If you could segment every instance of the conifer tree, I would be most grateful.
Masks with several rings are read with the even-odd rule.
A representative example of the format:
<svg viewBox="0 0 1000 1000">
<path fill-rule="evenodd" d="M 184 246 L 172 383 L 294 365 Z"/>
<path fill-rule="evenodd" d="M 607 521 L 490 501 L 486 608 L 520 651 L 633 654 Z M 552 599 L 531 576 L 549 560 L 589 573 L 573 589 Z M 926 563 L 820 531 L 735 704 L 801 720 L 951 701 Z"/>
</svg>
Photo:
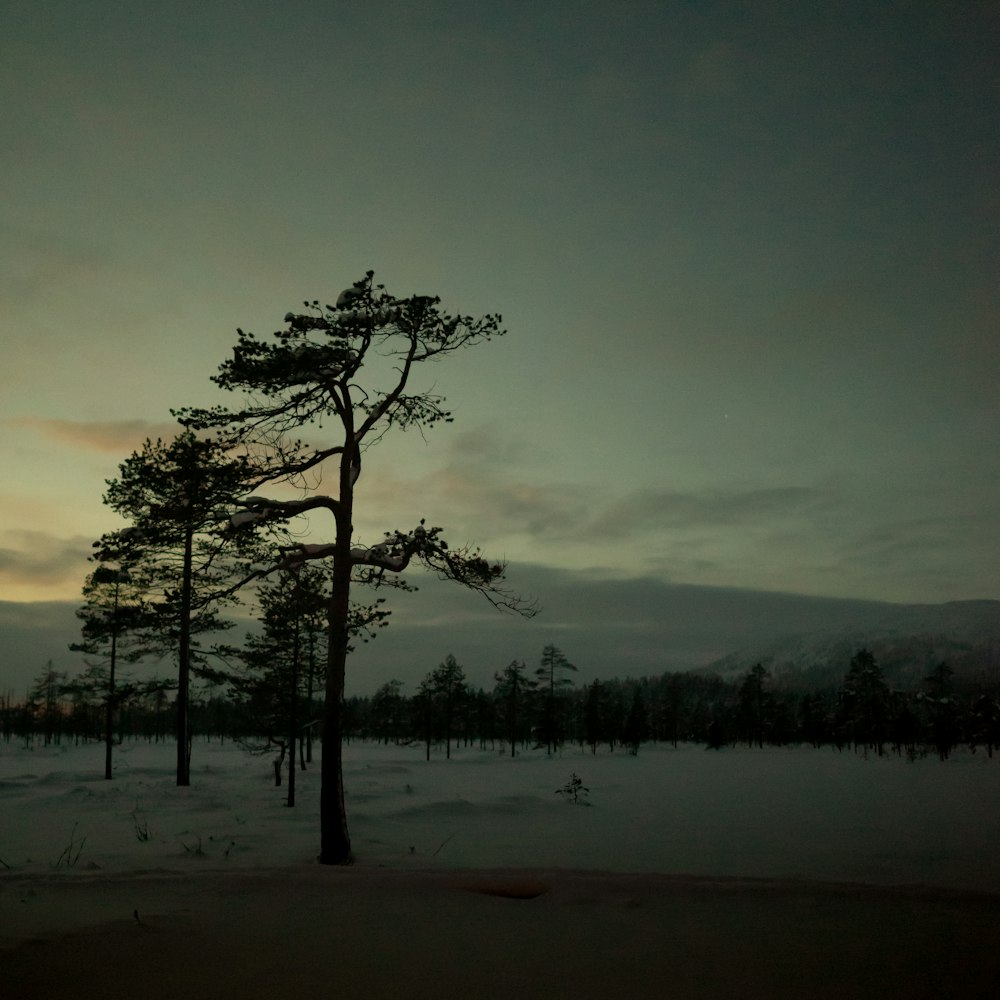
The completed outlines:
<svg viewBox="0 0 1000 1000">
<path fill-rule="evenodd" d="M 642 684 L 637 683 L 633 691 L 630 706 L 626 717 L 623 734 L 623 741 L 631 755 L 637 756 L 640 745 L 648 737 L 648 710 Z"/>
<path fill-rule="evenodd" d="M 853 742 L 875 750 L 880 757 L 884 751 L 889 691 L 873 652 L 863 647 L 852 656 L 841 694 L 841 704 Z"/>
<path fill-rule="evenodd" d="M 118 671 L 120 662 L 134 663 L 147 650 L 141 636 L 145 609 L 141 596 L 141 583 L 120 559 L 113 559 L 114 549 L 107 536 L 103 547 L 105 558 L 88 577 L 83 590 L 85 604 L 75 612 L 81 623 L 82 641 L 70 644 L 70 649 L 90 657 L 86 671 L 65 685 L 65 691 L 76 694 L 100 694 L 104 710 L 105 780 L 111 780 L 115 717 L 120 703 L 138 691 L 138 686 L 130 679 L 124 682 Z"/>
<path fill-rule="evenodd" d="M 498 607 L 530 614 L 534 609 L 503 589 L 504 564 L 487 561 L 476 548 L 449 548 L 441 530 L 422 519 L 413 529 L 388 531 L 376 544 L 363 544 L 353 536 L 355 488 L 361 474 L 363 453 L 391 430 L 425 430 L 452 419 L 441 396 L 417 382 L 421 366 L 503 334 L 498 316 L 473 317 L 442 312 L 439 298 L 419 295 L 395 298 L 370 273 L 340 294 L 335 304 L 304 302 L 305 312 L 285 314 L 285 326 L 266 341 L 240 330 L 232 358 L 224 362 L 213 380 L 223 389 L 243 394 L 244 400 L 234 408 L 188 409 L 176 413 L 184 424 L 195 429 L 215 429 L 227 448 L 241 445 L 256 468 L 255 486 L 293 483 L 310 492 L 316 488 L 307 475 L 324 463 L 335 470 L 333 495 L 315 493 L 293 500 L 257 495 L 245 497 L 233 524 L 252 530 L 272 520 L 324 510 L 333 520 L 333 539 L 324 543 L 297 543 L 286 548 L 284 567 L 316 559 L 331 560 L 331 587 L 327 606 L 329 626 L 322 756 L 320 863 L 339 864 L 352 860 L 344 800 L 341 746 L 344 681 L 349 642 L 351 587 L 356 583 L 380 584 L 417 561 L 439 576 L 479 592 Z"/>
<path fill-rule="evenodd" d="M 190 785 L 190 737 L 188 717 L 192 663 L 197 661 L 199 652 L 192 639 L 200 633 L 214 633 L 228 626 L 218 615 L 219 604 L 236 601 L 227 588 L 237 570 L 230 561 L 239 541 L 221 530 L 228 520 L 220 512 L 245 490 L 250 468 L 244 457 L 234 456 L 222 441 L 199 439 L 192 430 L 183 430 L 171 442 L 145 440 L 144 447 L 121 464 L 118 478 L 108 481 L 104 502 L 131 523 L 129 527 L 103 539 L 96 556 L 100 561 L 116 554 L 142 570 L 149 605 L 148 636 L 157 638 L 163 650 L 175 653 L 178 665 L 176 785 Z"/>
<path fill-rule="evenodd" d="M 565 672 L 577 672 L 577 667 L 568 661 L 565 655 L 553 645 L 548 645 L 543 649 L 540 666 L 534 671 L 545 691 L 543 722 L 543 736 L 550 755 L 561 741 L 561 727 L 558 709 L 558 693 L 573 683 L 571 677 L 565 676 Z"/>
<path fill-rule="evenodd" d="M 504 722 L 510 747 L 510 757 L 516 756 L 516 745 L 522 735 L 522 729 L 527 710 L 536 687 L 536 682 L 526 676 L 527 666 L 523 661 L 514 660 L 502 671 L 494 675 L 495 681 L 494 696 L 502 706 Z"/>
<path fill-rule="evenodd" d="M 467 692 L 464 669 L 450 653 L 431 675 L 431 689 L 441 708 L 441 716 L 443 721 L 446 746 L 446 759 L 450 759 L 454 717 Z"/>
</svg>

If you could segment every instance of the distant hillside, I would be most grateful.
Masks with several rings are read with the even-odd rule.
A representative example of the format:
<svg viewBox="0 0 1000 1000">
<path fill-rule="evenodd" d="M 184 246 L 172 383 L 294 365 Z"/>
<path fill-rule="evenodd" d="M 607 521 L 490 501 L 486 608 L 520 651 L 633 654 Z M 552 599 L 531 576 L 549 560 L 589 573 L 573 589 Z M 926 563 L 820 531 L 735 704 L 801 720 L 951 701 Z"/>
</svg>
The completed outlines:
<svg viewBox="0 0 1000 1000">
<path fill-rule="evenodd" d="M 986 683 L 992 687 L 1000 683 L 1000 601 L 979 600 L 930 605 L 878 605 L 861 610 L 856 622 L 800 633 L 749 645 L 702 668 L 728 679 L 739 677 L 759 661 L 769 670 L 778 687 L 819 689 L 839 686 L 855 652 L 864 646 L 873 652 L 889 684 L 904 690 L 915 687 L 942 661 L 946 661 L 960 681 L 967 684 Z"/>
</svg>

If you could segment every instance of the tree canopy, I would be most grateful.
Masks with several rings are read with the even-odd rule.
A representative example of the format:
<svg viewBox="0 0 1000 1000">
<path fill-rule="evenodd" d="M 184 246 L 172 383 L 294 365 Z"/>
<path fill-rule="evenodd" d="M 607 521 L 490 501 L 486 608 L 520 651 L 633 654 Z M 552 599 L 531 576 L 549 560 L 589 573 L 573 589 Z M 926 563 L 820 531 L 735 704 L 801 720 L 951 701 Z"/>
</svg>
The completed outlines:
<svg viewBox="0 0 1000 1000">
<path fill-rule="evenodd" d="M 416 561 L 438 576 L 482 594 L 495 606 L 530 616 L 536 609 L 504 588 L 504 563 L 488 560 L 476 547 L 449 547 L 441 529 L 420 518 L 413 528 L 387 530 L 379 542 L 367 545 L 355 541 L 353 523 L 355 488 L 362 471 L 362 456 L 391 430 L 426 429 L 452 419 L 442 396 L 415 384 L 414 373 L 421 365 L 504 334 L 499 315 L 472 316 L 443 312 L 437 296 L 394 297 L 368 272 L 330 304 L 305 301 L 303 312 L 287 312 L 283 327 L 266 340 L 239 329 L 232 357 L 223 362 L 213 380 L 222 388 L 242 395 L 239 405 L 176 410 L 175 415 L 190 431 L 213 432 L 219 448 L 239 455 L 251 469 L 251 495 L 241 495 L 229 524 L 233 532 L 248 532 L 313 511 L 326 510 L 333 519 L 333 538 L 327 542 L 290 542 L 275 565 L 260 567 L 256 576 L 318 560 L 331 560 L 321 797 L 321 863 L 344 863 L 352 859 L 344 805 L 340 743 L 345 666 L 351 627 L 351 586 L 360 583 L 381 587 Z M 299 487 L 301 497 L 265 496 L 255 491 L 280 484 Z M 316 476 L 322 466 L 336 485 L 332 494 L 317 493 Z"/>
</svg>

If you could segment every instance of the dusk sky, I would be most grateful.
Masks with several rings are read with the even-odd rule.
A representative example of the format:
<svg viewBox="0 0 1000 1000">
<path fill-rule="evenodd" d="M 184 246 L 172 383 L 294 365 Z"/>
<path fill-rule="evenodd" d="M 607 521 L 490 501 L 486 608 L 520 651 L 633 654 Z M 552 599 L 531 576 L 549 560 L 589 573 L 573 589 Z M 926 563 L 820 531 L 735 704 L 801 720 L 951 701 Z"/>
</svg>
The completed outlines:
<svg viewBox="0 0 1000 1000">
<path fill-rule="evenodd" d="M 169 408 L 222 401 L 209 379 L 231 350 L 237 326 L 265 336 L 306 299 L 328 302 L 370 268 L 395 295 L 436 294 L 455 312 L 501 312 L 509 335 L 433 367 L 433 382 L 455 412 L 455 424 L 387 440 L 366 458 L 355 525 L 362 542 L 426 517 L 457 543 L 473 541 L 510 562 L 510 582 L 547 604 L 546 580 L 598 628 L 595 581 L 651 596 L 631 603 L 637 621 L 654 622 L 664 588 L 680 584 L 903 603 L 1000 597 L 1000 449 L 998 228 L 1000 7 L 991 2 L 458 2 L 187 2 L 10 0 L 0 19 L 0 153 L 4 191 L 0 241 L 0 462 L 0 602 L 78 602 L 91 541 L 120 522 L 101 504 L 104 482 L 147 435 L 172 434 Z M 503 619 L 508 649 L 489 672 L 555 641 L 580 662 L 587 656 L 567 617 L 544 613 L 532 624 Z M 1 628 L 28 628 L 29 610 L 6 607 Z M 438 624 L 476 598 L 449 592 Z"/>
</svg>

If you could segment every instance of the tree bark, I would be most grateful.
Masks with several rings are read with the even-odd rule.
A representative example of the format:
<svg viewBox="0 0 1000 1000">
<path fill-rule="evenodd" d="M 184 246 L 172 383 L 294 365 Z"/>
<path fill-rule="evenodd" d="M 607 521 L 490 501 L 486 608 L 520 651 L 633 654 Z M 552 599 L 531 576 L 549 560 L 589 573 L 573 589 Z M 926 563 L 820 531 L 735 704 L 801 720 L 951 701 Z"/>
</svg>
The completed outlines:
<svg viewBox="0 0 1000 1000">
<path fill-rule="evenodd" d="M 340 505 L 336 515 L 337 526 L 329 617 L 328 661 L 325 693 L 320 805 L 321 847 L 319 863 L 332 865 L 349 864 L 352 860 L 351 845 L 346 819 L 342 763 L 342 711 L 348 643 L 349 601 L 351 576 L 352 504 L 352 484 L 350 480 L 350 456 L 345 454 L 342 461 Z"/>
<path fill-rule="evenodd" d="M 290 749 L 287 806 L 295 807 L 296 779 L 296 745 L 298 724 L 298 674 L 300 650 L 300 597 L 298 585 L 298 578 L 296 576 L 295 591 L 295 615 L 289 709 L 289 745 Z"/>
<path fill-rule="evenodd" d="M 108 686 L 105 719 L 105 780 L 112 780 L 113 729 L 114 720 L 115 678 L 117 647 L 119 590 L 120 583 L 116 581 L 115 585 L 112 618 L 112 628 Z"/>
<path fill-rule="evenodd" d="M 184 554 L 178 648 L 179 659 L 177 705 L 177 763 L 176 786 L 190 786 L 190 739 L 188 715 L 190 664 L 190 641 L 192 592 L 193 526 L 189 518 L 185 527 Z"/>
</svg>

